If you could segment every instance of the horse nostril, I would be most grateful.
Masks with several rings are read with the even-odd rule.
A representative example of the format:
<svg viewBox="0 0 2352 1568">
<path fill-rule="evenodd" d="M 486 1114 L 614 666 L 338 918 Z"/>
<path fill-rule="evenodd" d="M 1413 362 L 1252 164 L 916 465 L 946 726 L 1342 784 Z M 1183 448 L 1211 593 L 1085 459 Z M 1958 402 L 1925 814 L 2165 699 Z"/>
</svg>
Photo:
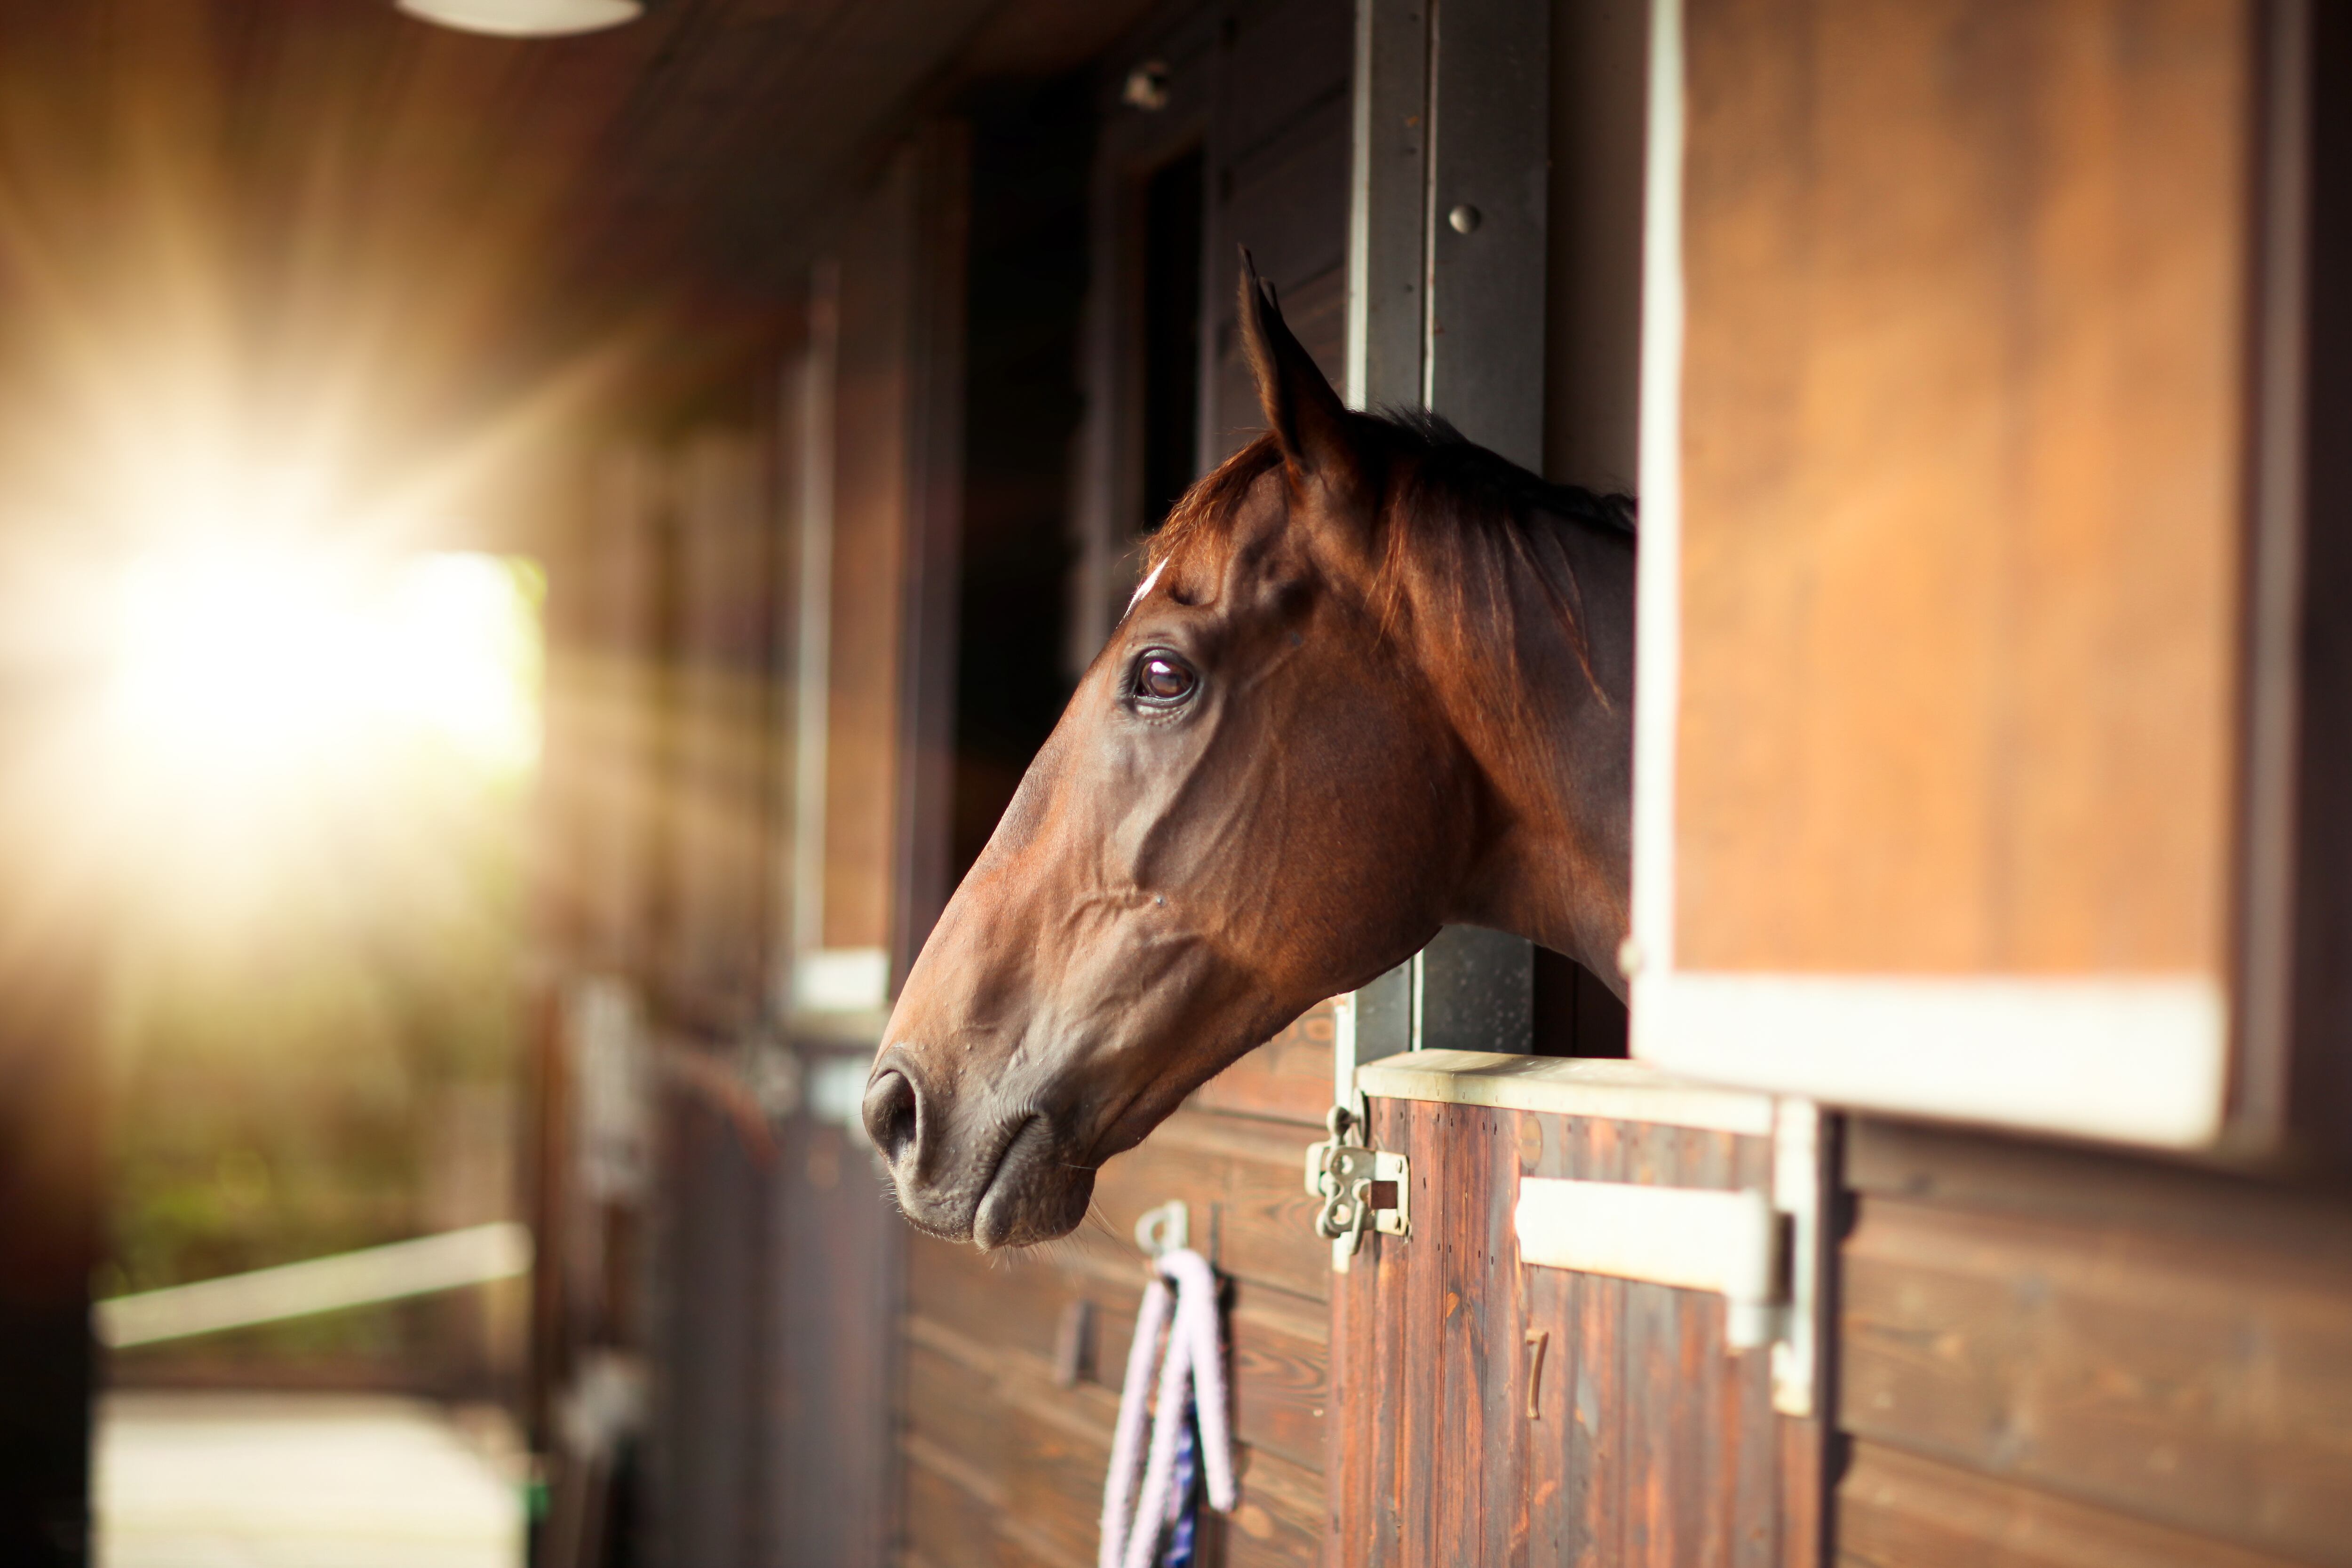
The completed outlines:
<svg viewBox="0 0 2352 1568">
<path fill-rule="evenodd" d="M 881 1075 L 869 1087 L 863 1103 L 862 1119 L 871 1140 L 894 1168 L 916 1143 L 919 1128 L 919 1096 L 913 1085 L 905 1075 L 893 1070 Z"/>
</svg>

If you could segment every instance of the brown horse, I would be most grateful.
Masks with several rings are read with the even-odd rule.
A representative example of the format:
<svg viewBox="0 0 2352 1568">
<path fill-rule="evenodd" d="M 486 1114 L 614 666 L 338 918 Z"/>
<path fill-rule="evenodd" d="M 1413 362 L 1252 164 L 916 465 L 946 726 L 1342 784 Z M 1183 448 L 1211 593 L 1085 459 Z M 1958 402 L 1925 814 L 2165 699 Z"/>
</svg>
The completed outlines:
<svg viewBox="0 0 2352 1568">
<path fill-rule="evenodd" d="M 1152 545 L 1148 576 L 911 968 L 873 1068 L 863 1112 L 909 1218 L 929 1233 L 992 1248 L 1058 1237 L 1082 1220 L 1099 1164 L 1139 1143 L 1188 1092 L 1322 998 L 1364 983 L 1409 956 L 1449 922 L 1518 932 L 1612 979 L 1628 912 L 1633 549 L 1630 502 L 1548 485 L 1428 419 L 1383 419 L 1346 410 L 1244 259 L 1240 324 L 1270 431 L 1192 488 Z"/>
</svg>

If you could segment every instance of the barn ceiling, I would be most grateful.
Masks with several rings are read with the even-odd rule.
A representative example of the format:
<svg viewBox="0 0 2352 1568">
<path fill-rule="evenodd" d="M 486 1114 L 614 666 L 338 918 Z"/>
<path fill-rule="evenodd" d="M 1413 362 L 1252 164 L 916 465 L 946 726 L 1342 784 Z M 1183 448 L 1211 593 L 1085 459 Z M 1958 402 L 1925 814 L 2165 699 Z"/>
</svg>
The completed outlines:
<svg viewBox="0 0 2352 1568">
<path fill-rule="evenodd" d="M 37 364 L 52 399 L 173 345 L 235 343 L 240 372 L 260 401 L 315 398 L 318 363 L 331 358 L 393 420 L 463 404 L 485 374 L 585 351 L 619 321 L 694 322 L 713 336 L 776 310 L 790 267 L 828 205 L 872 163 L 895 131 L 979 79 L 1048 76 L 1083 63 L 1138 20 L 1142 0 L 669 0 L 635 24 L 572 38 L 511 41 L 452 32 L 403 16 L 381 0 L 0 0 L 0 348 L 13 377 Z"/>
</svg>

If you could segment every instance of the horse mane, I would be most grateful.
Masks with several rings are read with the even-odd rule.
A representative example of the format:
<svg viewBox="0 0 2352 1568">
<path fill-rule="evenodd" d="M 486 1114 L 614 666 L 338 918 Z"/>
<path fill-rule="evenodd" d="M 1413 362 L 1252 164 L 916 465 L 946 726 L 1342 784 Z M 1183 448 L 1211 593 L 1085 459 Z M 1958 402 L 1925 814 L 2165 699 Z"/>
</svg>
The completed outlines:
<svg viewBox="0 0 2352 1568">
<path fill-rule="evenodd" d="M 1581 613 L 1583 593 L 1560 533 L 1569 528 L 1631 541 L 1636 534 L 1636 503 L 1628 496 L 1550 482 L 1465 438 L 1442 417 L 1428 411 L 1388 409 L 1376 413 L 1349 413 L 1349 433 L 1381 495 L 1382 552 L 1370 600 L 1385 632 L 1392 637 L 1414 613 L 1412 589 L 1416 580 L 1445 601 L 1420 606 L 1424 629 L 1463 650 L 1484 629 L 1506 649 L 1501 680 L 1489 684 L 1480 706 L 1498 710 L 1517 707 L 1526 694 L 1515 680 L 1519 629 L 1509 582 L 1522 578 L 1538 585 L 1557 613 L 1589 683 L 1599 695 Z M 1244 446 L 1186 493 L 1150 544 L 1146 570 L 1155 570 L 1191 541 L 1225 536 L 1250 486 L 1283 461 L 1280 445 L 1269 432 Z"/>
</svg>

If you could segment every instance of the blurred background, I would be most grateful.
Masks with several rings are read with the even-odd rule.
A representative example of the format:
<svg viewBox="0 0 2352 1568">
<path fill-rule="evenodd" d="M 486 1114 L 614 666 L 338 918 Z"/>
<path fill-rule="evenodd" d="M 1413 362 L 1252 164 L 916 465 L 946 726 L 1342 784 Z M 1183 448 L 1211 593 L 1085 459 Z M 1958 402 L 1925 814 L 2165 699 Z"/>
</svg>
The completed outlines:
<svg viewBox="0 0 2352 1568">
<path fill-rule="evenodd" d="M 894 1551 L 906 1249 L 855 1124 L 863 1072 L 892 988 L 1126 595 L 1136 542 L 1187 483 L 1256 424 L 1225 330 L 1232 265 L 1216 214 L 1254 202 L 1259 258 L 1337 375 L 1349 8 L 1022 0 L 29 0 L 0 5 L 0 1561 L 125 1564 L 864 1561 Z M 1328 1044 L 1293 1041 L 1292 1099 L 1321 1092 Z M 1212 56 L 1239 48 L 1248 82 L 1214 90 Z"/>
<path fill-rule="evenodd" d="M 1202 1524 L 1201 1563 L 1351 1562 L 1440 1490 L 1470 1540 L 1499 1522 L 1664 1560 L 1692 1520 L 1770 1517 L 1782 1562 L 2352 1563 L 2352 13 L 2305 0 L 0 0 L 0 1564 L 113 1568 L 1087 1568 L 1152 1213 L 1186 1213 L 1225 1290 L 1242 1505 Z M 891 1207 L 857 1116 L 890 997 L 1128 599 L 1141 545 L 1192 480 L 1263 424 L 1233 319 L 1239 246 L 1307 350 L 1358 405 L 1423 405 L 1546 477 L 1626 492 L 1667 481 L 1650 651 L 1679 660 L 1680 703 L 1635 716 L 1677 769 L 1635 854 L 1639 1060 L 1508 1068 L 1568 1101 L 1382 1111 L 1456 1119 L 1462 1251 L 1433 1240 L 1337 1275 L 1300 1161 L 1353 1061 L 1407 1048 L 1625 1058 L 1630 1020 L 1611 990 L 1567 958 L 1450 927 L 1359 1008 L 1326 1003 L 1191 1095 L 1141 1146 L 1105 1165 L 1089 1225 L 1048 1249 L 986 1258 L 914 1235 Z M 1712 1301 L 1520 1267 L 1503 1233 L 1520 1174 L 1801 1186 L 1822 1354 L 1768 1400 L 1769 1353 L 1723 1354 Z M 1748 1124 L 1735 1166 L 1696 1134 L 1577 1099 L 1598 1083 L 1643 1102 L 1673 1068 L 1832 1111 L 1801 1161 Z M 1551 1381 L 1515 1291 L 1557 1312 Z M 1481 1407 L 1477 1465 L 1440 1462 Z"/>
</svg>

